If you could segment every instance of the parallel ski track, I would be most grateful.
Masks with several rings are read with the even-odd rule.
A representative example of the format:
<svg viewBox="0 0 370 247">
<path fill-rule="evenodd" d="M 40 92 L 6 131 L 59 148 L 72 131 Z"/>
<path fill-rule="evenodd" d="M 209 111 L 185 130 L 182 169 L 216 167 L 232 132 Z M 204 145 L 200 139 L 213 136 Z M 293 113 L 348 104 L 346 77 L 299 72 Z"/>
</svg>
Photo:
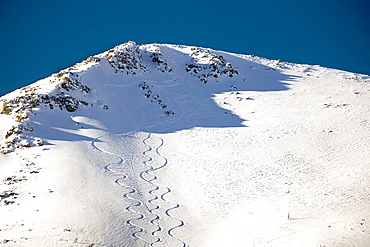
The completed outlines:
<svg viewBox="0 0 370 247">
<path fill-rule="evenodd" d="M 169 187 L 161 185 L 155 182 L 158 178 L 150 172 L 154 172 L 164 168 L 168 165 L 168 161 L 166 157 L 159 153 L 159 149 L 164 146 L 164 140 L 158 136 L 155 137 L 159 138 L 161 143 L 155 149 L 156 155 L 160 156 L 164 161 L 161 166 L 155 167 L 150 167 L 145 171 L 141 172 L 141 178 L 155 187 L 147 193 L 149 193 L 154 197 L 147 202 L 155 206 L 152 211 L 161 209 L 158 205 L 154 203 L 157 200 L 162 200 L 175 206 L 165 210 L 165 214 L 169 217 L 178 221 L 179 223 L 167 230 L 167 235 L 175 239 L 180 243 L 182 247 L 188 247 L 185 241 L 175 235 L 174 232 L 175 230 L 185 226 L 185 222 L 181 219 L 171 214 L 170 212 L 181 207 L 181 205 L 175 202 L 169 200 L 165 198 L 168 195 L 173 191 Z M 145 155 L 154 148 L 148 144 L 148 140 L 154 136 L 149 130 L 151 126 L 155 126 L 157 124 L 162 124 L 164 123 L 173 125 L 178 122 L 186 116 L 188 118 L 195 114 L 195 111 L 186 112 L 186 109 L 181 109 L 181 115 L 173 120 L 170 119 L 166 121 L 157 122 L 153 122 L 144 124 L 144 128 L 147 129 L 148 136 L 143 141 L 144 144 L 148 146 L 148 150 L 143 154 Z M 188 103 L 192 102 L 198 105 L 197 99 L 193 96 L 194 88 L 187 80 L 183 82 L 187 82 L 191 90 L 185 94 L 178 97 L 178 101 L 182 101 Z M 163 193 L 160 197 L 154 195 L 154 192 L 160 189 L 160 186 L 168 191 Z M 163 228 L 160 225 L 160 218 L 158 215 L 158 230 L 151 233 L 155 234 Z M 150 179 L 145 178 L 144 174 L 152 175 L 153 177 Z M 151 243 L 151 247 L 160 242 L 162 240 Z M 146 164 L 153 158 L 151 157 L 144 163 Z M 176 79 L 180 81 L 185 78 L 181 77 Z M 162 129 L 163 132 L 166 129 Z"/>
<path fill-rule="evenodd" d="M 152 213 L 158 216 L 155 219 L 151 221 L 153 224 L 157 224 L 158 226 L 157 230 L 150 233 L 154 236 L 163 229 L 160 222 L 161 219 L 159 215 L 154 212 L 155 210 L 159 210 L 160 206 L 154 203 L 157 200 L 162 200 L 167 203 L 173 204 L 174 206 L 165 210 L 165 214 L 169 217 L 178 221 L 179 223 L 167 230 L 167 235 L 175 239 L 180 243 L 182 247 L 186 247 L 188 246 L 185 241 L 175 235 L 173 231 L 184 226 L 185 226 L 185 222 L 179 218 L 171 214 L 170 211 L 180 208 L 180 204 L 176 203 L 165 198 L 165 196 L 172 192 L 172 191 L 169 187 L 156 183 L 157 177 L 151 173 L 159 170 L 166 167 L 168 164 L 167 158 L 160 154 L 159 150 L 164 144 L 164 140 L 158 136 L 155 136 L 160 139 L 160 144 L 154 149 L 148 144 L 148 140 L 154 136 L 150 131 L 150 127 L 155 125 L 164 123 L 169 124 L 174 124 L 182 119 L 186 113 L 182 108 L 181 115 L 173 120 L 171 118 L 166 121 L 161 121 L 144 124 L 144 129 L 147 129 L 148 136 L 142 141 L 149 148 L 142 154 L 147 155 L 151 150 L 155 150 L 155 153 L 164 160 L 163 164 L 159 166 L 155 167 L 151 166 L 145 171 L 141 172 L 140 177 L 146 182 L 151 184 L 154 188 L 147 192 L 154 197 L 148 200 L 148 204 L 154 205 L 154 208 L 150 209 L 151 213 Z M 187 103 L 195 101 L 196 105 L 198 103 L 192 95 L 194 88 L 189 82 L 188 84 L 191 89 L 185 95 L 179 96 L 178 100 L 181 101 L 180 99 L 183 98 Z M 165 188 L 163 189 L 168 190 L 159 197 L 153 193 L 161 188 L 160 187 Z M 155 244 L 164 242 L 158 237 L 157 241 L 152 242 L 150 246 L 155 246 Z M 147 163 L 153 159 L 150 156 L 149 159 L 143 163 L 146 165 L 149 165 Z M 151 179 L 146 178 L 144 175 L 145 174 L 153 176 Z M 191 111 L 190 115 L 194 115 L 195 113 Z M 178 78 L 178 80 L 181 81 L 182 77 Z M 189 97 L 191 98 L 189 101 Z"/>
<path fill-rule="evenodd" d="M 123 197 L 132 201 L 132 204 L 127 206 L 126 210 L 131 212 L 137 215 L 137 217 L 126 220 L 126 224 L 138 230 L 131 234 L 132 238 L 136 240 L 142 241 L 145 246 L 154 246 L 157 244 L 168 245 L 161 238 L 157 236 L 159 232 L 163 232 L 164 227 L 162 227 L 160 215 L 155 211 L 161 209 L 159 205 L 154 202 L 157 200 L 161 200 L 174 206 L 163 210 L 168 217 L 174 219 L 179 222 L 179 223 L 167 230 L 166 234 L 170 237 L 177 240 L 182 247 L 187 247 L 188 245 L 180 238 L 174 234 L 174 230 L 182 227 L 186 224 L 184 221 L 170 213 L 172 211 L 180 208 L 180 204 L 174 202 L 166 199 L 166 195 L 172 192 L 170 188 L 156 183 L 157 178 L 158 177 L 150 173 L 160 170 L 168 165 L 168 160 L 164 156 L 160 154 L 159 150 L 164 144 L 164 140 L 157 136 L 160 140 L 160 145 L 154 148 L 148 144 L 148 139 L 153 138 L 153 134 L 149 131 L 150 127 L 158 124 L 169 123 L 173 124 L 179 121 L 185 116 L 185 112 L 181 109 L 183 111 L 175 113 L 181 115 L 172 120 L 153 122 L 144 124 L 145 122 L 145 116 L 143 113 L 143 120 L 136 129 L 128 133 L 118 134 L 121 136 L 131 136 L 138 132 L 142 128 L 147 130 L 148 136 L 142 140 L 143 144 L 149 148 L 141 154 L 145 155 L 148 159 L 142 163 L 149 167 L 148 163 L 154 159 L 147 154 L 154 149 L 156 154 L 164 160 L 162 165 L 155 167 L 151 166 L 139 174 L 141 179 L 152 186 L 153 188 L 146 192 L 153 198 L 151 198 L 145 202 L 134 198 L 129 195 L 140 194 L 139 190 L 130 185 L 127 184 L 123 181 L 128 181 L 128 175 L 124 173 L 115 170 L 110 166 L 115 165 L 122 166 L 124 162 L 124 158 L 118 154 L 107 151 L 100 148 L 95 144 L 102 136 L 96 138 L 91 142 L 91 146 L 97 150 L 104 153 L 118 157 L 119 161 L 117 163 L 107 165 L 103 168 L 112 173 L 122 175 L 122 178 L 116 179 L 115 183 L 130 190 L 130 191 L 124 194 Z M 149 220 L 150 223 L 157 228 L 153 231 L 149 232 L 137 223 L 145 219 L 145 212 L 141 211 L 144 206 L 152 216 L 153 214 L 153 219 Z M 195 99 L 191 95 L 193 88 L 189 83 L 191 89 L 189 92 L 179 97 L 185 99 L 190 96 L 193 100 L 187 100 L 187 102 L 193 101 Z M 153 241 L 148 241 L 144 239 L 145 233 L 157 238 Z M 161 187 L 167 191 L 158 196 L 154 194 L 155 191 L 159 191 Z M 152 83 L 157 81 L 144 80 L 141 80 L 128 84 L 131 85 L 138 82 L 146 81 Z M 127 85 L 114 85 L 106 84 L 105 87 L 114 86 L 123 87 Z M 120 98 L 121 97 L 112 92 L 111 93 L 116 97 Z M 146 175 L 153 176 L 147 179 Z M 175 79 L 181 81 L 180 77 Z M 165 82 L 175 81 L 173 80 L 169 80 Z M 162 88 L 162 90 L 168 91 Z M 132 105 L 130 102 L 126 102 Z"/>
<path fill-rule="evenodd" d="M 150 246 L 154 246 L 155 243 L 158 243 L 163 241 L 161 238 L 156 235 L 157 232 L 161 232 L 162 230 L 162 226 L 161 228 L 160 221 L 161 217 L 153 211 L 160 209 L 160 206 L 152 202 L 158 199 L 158 197 L 152 193 L 155 193 L 153 192 L 160 189 L 160 187 L 152 182 L 156 177 L 152 179 L 148 179 L 144 177 L 144 173 L 149 174 L 149 172 L 151 168 L 148 168 L 150 169 L 141 172 L 140 174 L 140 178 L 154 186 L 154 189 L 149 190 L 149 194 L 153 196 L 153 199 L 149 199 L 147 202 L 155 207 L 153 208 L 148 208 L 150 212 L 151 213 L 155 215 L 154 219 L 150 221 L 151 223 L 152 224 L 157 226 L 157 229 L 151 233 L 151 235 L 156 236 L 157 239 L 150 244 Z M 144 155 L 149 156 L 147 155 L 152 149 L 152 147 L 145 142 L 151 137 L 151 136 L 150 132 L 147 137 L 142 141 L 144 144 L 148 146 L 148 150 L 144 151 L 143 153 Z M 149 162 L 153 160 L 150 156 L 148 160 L 143 162 L 146 166 L 148 162 Z"/>
<path fill-rule="evenodd" d="M 149 243 L 144 239 L 137 235 L 140 233 L 144 233 L 147 231 L 135 223 L 134 222 L 145 218 L 144 214 L 140 212 L 133 209 L 133 207 L 135 207 L 139 208 L 144 203 L 139 200 L 133 198 L 128 195 L 132 194 L 137 193 L 138 190 L 131 186 L 125 184 L 120 181 L 128 178 L 127 174 L 120 172 L 113 170 L 115 169 L 109 168 L 113 165 L 118 165 L 123 164 L 124 160 L 120 155 L 113 153 L 107 151 L 100 148 L 95 144 L 98 139 L 104 136 L 101 136 L 96 138 L 91 142 L 91 146 L 97 150 L 104 153 L 114 156 L 118 157 L 119 161 L 119 162 L 112 164 L 107 165 L 103 168 L 110 172 L 117 174 L 122 175 L 122 178 L 117 179 L 116 178 L 115 183 L 125 188 L 127 188 L 131 190 L 123 195 L 123 197 L 127 198 L 133 202 L 133 204 L 126 207 L 126 210 L 138 215 L 138 217 L 136 218 L 132 218 L 127 220 L 126 223 L 132 227 L 139 229 L 130 235 L 135 239 L 140 240 L 146 244 L 144 245 L 149 245 Z"/>
<path fill-rule="evenodd" d="M 169 187 L 160 185 L 154 181 L 157 180 L 157 176 L 150 173 L 156 171 L 157 171 L 167 166 L 168 160 L 164 156 L 159 153 L 159 148 L 164 145 L 164 141 L 161 137 L 156 137 L 160 139 L 160 145 L 155 148 L 155 152 L 158 156 L 162 157 L 164 161 L 162 165 L 155 167 L 151 166 L 145 171 L 141 172 L 140 177 L 145 181 L 149 183 L 155 187 L 151 190 L 148 193 L 154 197 L 147 202 L 155 207 L 149 210 L 158 217 L 151 221 L 153 224 L 158 223 L 158 229 L 152 232 L 153 237 L 158 232 L 162 230 L 160 223 L 161 217 L 153 211 L 159 210 L 160 206 L 154 203 L 154 201 L 161 199 L 165 202 L 176 205 L 172 207 L 165 210 L 165 214 L 169 217 L 178 220 L 179 224 L 170 228 L 167 232 L 168 235 L 173 238 L 180 242 L 183 247 L 187 246 L 185 242 L 181 239 L 172 233 L 174 230 L 181 227 L 185 225 L 185 222 L 179 218 L 174 216 L 169 213 L 172 209 L 180 208 L 180 204 L 171 201 L 167 199 L 165 199 L 165 195 L 171 192 L 171 190 Z M 149 151 L 154 150 L 152 146 L 151 146 L 146 142 L 151 138 L 153 138 L 151 133 L 148 133 L 148 136 L 142 142 L 148 146 L 148 150 L 144 152 L 146 156 Z M 154 194 L 154 191 L 159 190 L 161 187 L 167 190 L 159 197 Z M 163 241 L 158 237 L 157 241 L 151 243 L 151 247 L 158 243 Z M 144 175 L 145 174 L 153 176 L 151 179 L 147 179 Z M 152 160 L 151 156 L 144 164 Z"/>
</svg>

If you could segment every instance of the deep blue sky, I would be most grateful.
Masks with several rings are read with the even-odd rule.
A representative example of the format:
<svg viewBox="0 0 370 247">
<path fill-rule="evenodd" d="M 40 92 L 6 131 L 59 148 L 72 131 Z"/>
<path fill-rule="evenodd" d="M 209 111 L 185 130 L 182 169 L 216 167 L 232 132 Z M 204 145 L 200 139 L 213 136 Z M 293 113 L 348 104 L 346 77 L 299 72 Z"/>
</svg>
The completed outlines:
<svg viewBox="0 0 370 247">
<path fill-rule="evenodd" d="M 168 43 L 194 45 L 245 54 L 250 54 L 292 62 L 314 64 L 370 75 L 370 0 L 312 0 L 308 1 L 294 0 L 234 0 L 227 1 L 223 0 L 179 1 L 170 0 L 154 1 L 142 0 L 138 1 L 112 0 L 76 0 L 72 1 L 60 0 L 0 0 L 0 95 L 29 84 L 76 63 L 90 56 L 107 50 L 118 44 L 131 40 L 139 44 L 148 43 Z"/>
</svg>

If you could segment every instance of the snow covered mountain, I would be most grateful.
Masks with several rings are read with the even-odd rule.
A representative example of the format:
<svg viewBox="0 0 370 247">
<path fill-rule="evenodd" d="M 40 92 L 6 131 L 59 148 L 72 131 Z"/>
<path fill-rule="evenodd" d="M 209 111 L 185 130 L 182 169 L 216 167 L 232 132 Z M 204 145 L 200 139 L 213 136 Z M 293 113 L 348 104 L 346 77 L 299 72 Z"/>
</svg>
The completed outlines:
<svg viewBox="0 0 370 247">
<path fill-rule="evenodd" d="M 318 66 L 295 64 L 248 55 L 235 54 L 192 46 L 160 44 L 137 45 L 133 42 L 127 42 L 103 53 L 93 56 L 65 70 L 1 97 L 0 104 L 0 245 L 9 246 L 226 246 L 370 246 L 370 77 Z"/>
</svg>

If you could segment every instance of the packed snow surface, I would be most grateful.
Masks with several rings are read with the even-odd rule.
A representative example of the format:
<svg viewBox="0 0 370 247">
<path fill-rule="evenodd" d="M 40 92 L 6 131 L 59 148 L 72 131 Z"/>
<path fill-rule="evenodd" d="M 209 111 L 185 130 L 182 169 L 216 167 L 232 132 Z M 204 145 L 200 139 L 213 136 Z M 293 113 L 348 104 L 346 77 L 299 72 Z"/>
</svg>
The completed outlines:
<svg viewBox="0 0 370 247">
<path fill-rule="evenodd" d="M 128 42 L 103 53 L 90 57 L 74 66 L 0 98 L 0 246 L 165 246 L 169 247 L 280 246 L 370 246 L 370 77 L 316 66 L 296 64 L 190 46 L 159 44 L 137 45 L 133 42 Z"/>
</svg>

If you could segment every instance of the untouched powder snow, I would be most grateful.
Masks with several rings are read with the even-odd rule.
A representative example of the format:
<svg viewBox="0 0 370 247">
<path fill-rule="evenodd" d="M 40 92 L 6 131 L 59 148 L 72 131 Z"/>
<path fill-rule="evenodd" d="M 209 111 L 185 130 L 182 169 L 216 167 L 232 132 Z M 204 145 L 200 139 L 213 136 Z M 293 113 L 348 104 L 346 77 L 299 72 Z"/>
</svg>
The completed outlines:
<svg viewBox="0 0 370 247">
<path fill-rule="evenodd" d="M 0 246 L 165 246 L 169 247 L 262 246 L 370 246 L 370 77 L 318 66 L 296 64 L 190 46 L 158 44 L 137 45 L 133 42 L 128 42 L 0 98 Z"/>
</svg>

